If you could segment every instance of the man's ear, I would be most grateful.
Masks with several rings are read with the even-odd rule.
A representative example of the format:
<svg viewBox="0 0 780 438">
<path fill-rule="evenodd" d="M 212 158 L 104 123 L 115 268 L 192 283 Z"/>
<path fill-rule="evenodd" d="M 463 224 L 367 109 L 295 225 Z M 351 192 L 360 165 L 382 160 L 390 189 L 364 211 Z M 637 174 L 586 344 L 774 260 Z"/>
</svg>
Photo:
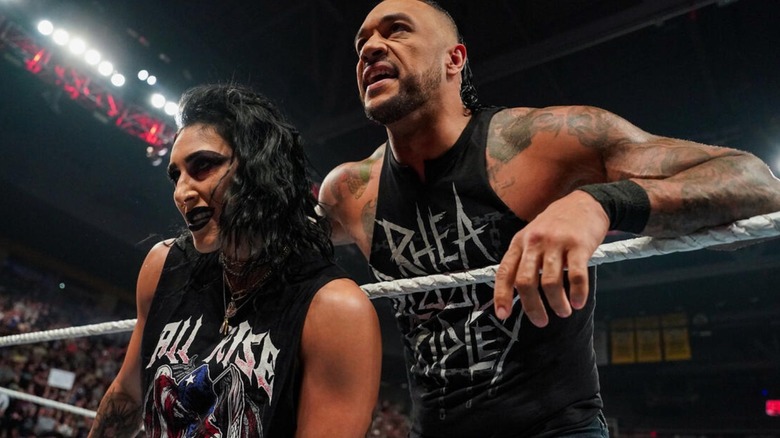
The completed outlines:
<svg viewBox="0 0 780 438">
<path fill-rule="evenodd" d="M 462 71 L 464 67 L 467 59 L 467 53 L 465 45 L 461 44 L 457 44 L 451 48 L 449 52 L 449 58 L 446 66 L 448 75 L 460 75 L 461 69 Z"/>
</svg>

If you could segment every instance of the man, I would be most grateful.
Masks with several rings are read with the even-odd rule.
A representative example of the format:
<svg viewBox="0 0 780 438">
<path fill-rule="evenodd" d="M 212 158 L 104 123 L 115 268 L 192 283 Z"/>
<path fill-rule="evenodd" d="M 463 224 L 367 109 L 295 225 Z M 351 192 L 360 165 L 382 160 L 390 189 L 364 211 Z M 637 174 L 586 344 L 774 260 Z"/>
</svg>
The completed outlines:
<svg viewBox="0 0 780 438">
<path fill-rule="evenodd" d="M 339 166 L 327 176 L 320 191 L 321 204 L 334 223 L 335 243 L 357 243 L 379 280 L 472 269 L 501 262 L 494 285 L 487 284 L 411 294 L 394 300 L 397 321 L 403 335 L 413 404 L 413 437 L 606 436 L 593 346 L 594 272 L 586 263 L 610 229 L 656 236 L 674 236 L 762 213 L 780 210 L 780 185 L 763 162 L 746 152 L 651 135 L 610 112 L 590 107 L 479 109 L 469 84 L 466 49 L 450 16 L 436 4 L 425 0 L 387 0 L 378 4 L 368 15 L 355 37 L 359 94 L 368 117 L 386 127 L 388 138 L 368 159 Z M 514 289 L 520 302 L 514 304 Z"/>
</svg>

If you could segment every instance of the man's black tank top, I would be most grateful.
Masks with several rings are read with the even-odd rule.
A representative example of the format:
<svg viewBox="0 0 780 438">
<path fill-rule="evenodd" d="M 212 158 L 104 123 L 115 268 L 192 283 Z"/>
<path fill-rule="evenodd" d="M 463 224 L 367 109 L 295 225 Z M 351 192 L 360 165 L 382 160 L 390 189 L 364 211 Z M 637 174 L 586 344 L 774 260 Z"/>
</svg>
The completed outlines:
<svg viewBox="0 0 780 438">
<path fill-rule="evenodd" d="M 397 323 L 402 333 L 413 405 L 413 437 L 485 437 L 552 436 L 589 423 L 601 409 L 595 356 L 592 344 L 595 272 L 591 270 L 590 297 L 585 307 L 564 320 L 549 312 L 550 322 L 546 328 L 537 328 L 524 316 L 519 300 L 515 303 L 512 315 L 505 321 L 497 320 L 493 308 L 493 282 L 410 294 L 393 300 Z M 475 114 L 453 147 L 442 156 L 425 163 L 425 183 L 421 182 L 413 170 L 399 164 L 387 147 L 381 172 L 370 259 L 372 270 L 378 281 L 473 269 L 498 264 L 515 233 L 527 224 L 516 216 L 499 198 L 489 184 L 485 155 L 489 123 L 498 108 L 490 108 Z M 533 191 L 532 186 L 519 189 Z"/>
<path fill-rule="evenodd" d="M 199 255 L 192 245 L 191 238 L 179 238 L 171 247 L 147 318 L 142 341 L 142 370 L 144 397 L 144 424 L 147 437 L 215 436 L 226 437 L 289 437 L 295 434 L 301 378 L 299 351 L 302 329 L 311 300 L 318 290 L 333 279 L 346 277 L 341 269 L 316 254 L 298 259 L 288 258 L 287 263 L 296 263 L 300 267 L 291 270 L 284 283 L 275 275 L 230 320 L 231 329 L 227 337 L 219 332 L 226 311 L 221 269 L 213 254 Z"/>
</svg>

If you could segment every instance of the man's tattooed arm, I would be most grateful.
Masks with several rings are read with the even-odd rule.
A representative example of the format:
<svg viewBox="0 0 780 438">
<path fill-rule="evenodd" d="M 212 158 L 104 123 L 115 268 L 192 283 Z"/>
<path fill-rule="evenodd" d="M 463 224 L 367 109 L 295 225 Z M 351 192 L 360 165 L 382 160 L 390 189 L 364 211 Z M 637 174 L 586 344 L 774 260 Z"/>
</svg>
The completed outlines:
<svg viewBox="0 0 780 438">
<path fill-rule="evenodd" d="M 563 127 L 564 119 L 549 109 L 534 109 L 526 111 L 522 109 L 512 109 L 514 110 L 498 113 L 492 124 L 492 131 L 491 140 L 488 145 L 488 154 L 500 163 L 505 164 L 530 146 L 535 136 L 542 132 L 546 132 L 556 136 Z"/>
<path fill-rule="evenodd" d="M 499 112 L 491 123 L 492 131 L 488 148 L 489 155 L 495 160 L 491 175 L 510 163 L 534 144 L 536 154 L 566 166 L 567 172 L 561 176 L 563 180 L 585 183 L 605 183 L 631 179 L 644 188 L 650 197 L 652 209 L 644 234 L 656 236 L 679 236 L 704 228 L 725 224 L 739 219 L 780 210 L 780 180 L 774 177 L 766 164 L 749 152 L 650 134 L 609 111 L 589 106 L 563 106 L 538 109 L 522 108 Z M 582 161 L 585 156 L 599 157 L 594 161 Z M 519 168 L 514 170 L 518 175 L 525 170 Z"/>
<path fill-rule="evenodd" d="M 739 219 L 780 210 L 780 180 L 774 177 L 766 164 L 749 152 L 649 134 L 614 114 L 594 107 L 571 107 L 566 117 L 567 133 L 576 138 L 582 147 L 598 149 L 603 157 L 607 181 L 632 179 L 644 188 L 651 200 L 652 210 L 643 234 L 672 237 L 693 232 L 700 229 L 728 223 Z"/>
<path fill-rule="evenodd" d="M 142 414 L 142 409 L 139 403 L 131 396 L 116 389 L 113 389 L 105 395 L 100 404 L 91 430 L 89 436 L 90 438 L 111 437 L 126 437 L 130 438 L 135 437 L 141 426 Z"/>
</svg>

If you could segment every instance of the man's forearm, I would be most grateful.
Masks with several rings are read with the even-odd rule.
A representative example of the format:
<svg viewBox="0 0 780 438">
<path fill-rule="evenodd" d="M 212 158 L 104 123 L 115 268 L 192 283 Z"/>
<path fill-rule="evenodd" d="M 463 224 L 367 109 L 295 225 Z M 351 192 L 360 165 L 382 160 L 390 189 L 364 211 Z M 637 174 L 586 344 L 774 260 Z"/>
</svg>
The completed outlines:
<svg viewBox="0 0 780 438">
<path fill-rule="evenodd" d="M 90 438 L 109 437 L 126 437 L 130 438 L 135 437 L 141 426 L 142 410 L 141 405 L 128 394 L 114 390 L 104 396 L 99 406 L 96 417 L 89 435 Z"/>
<path fill-rule="evenodd" d="M 732 222 L 736 220 L 780 210 L 780 181 L 773 177 L 767 166 L 755 157 L 742 155 L 738 157 L 723 157 L 715 159 L 666 180 L 637 180 L 656 203 L 643 234 L 666 237 L 670 237 L 688 233 L 704 228 Z"/>
</svg>

